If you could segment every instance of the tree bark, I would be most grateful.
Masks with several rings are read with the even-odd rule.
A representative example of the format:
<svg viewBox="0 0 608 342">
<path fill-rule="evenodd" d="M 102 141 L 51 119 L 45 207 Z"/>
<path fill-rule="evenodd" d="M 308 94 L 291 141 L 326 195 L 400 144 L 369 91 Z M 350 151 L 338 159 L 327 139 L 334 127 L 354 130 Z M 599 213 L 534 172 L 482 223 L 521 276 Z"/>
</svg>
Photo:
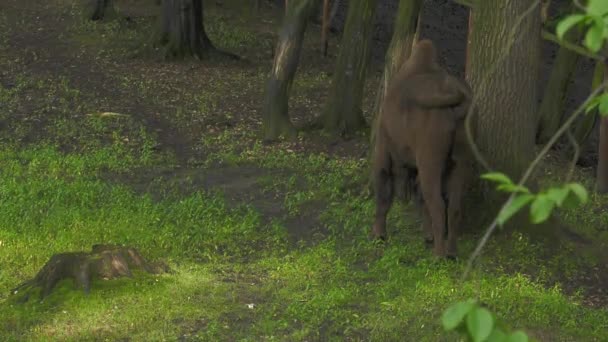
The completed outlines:
<svg viewBox="0 0 608 342">
<path fill-rule="evenodd" d="M 289 7 L 281 28 L 274 57 L 273 67 L 268 80 L 263 111 L 263 128 L 265 140 L 274 140 L 282 136 L 292 136 L 295 132 L 288 115 L 288 100 L 290 88 L 298 66 L 303 39 L 308 19 L 313 11 L 318 0 L 292 0 Z"/>
<path fill-rule="evenodd" d="M 550 76 L 547 87 L 545 89 L 539 112 L 540 122 L 539 121 L 537 143 L 544 144 L 555 134 L 563 121 L 564 115 L 564 105 L 567 93 L 568 85 L 573 75 L 579 56 L 577 53 L 560 46 Z M 575 40 L 579 40 L 580 34 L 575 33 L 571 36 Z"/>
<path fill-rule="evenodd" d="M 239 57 L 230 53 L 217 50 L 207 35 L 203 23 L 204 13 L 202 0 L 163 0 L 162 6 L 161 35 L 161 42 L 165 47 L 165 57 L 170 58 L 181 58 L 192 56 L 198 59 L 203 59 L 208 53 L 215 52 L 235 59 Z"/>
<path fill-rule="evenodd" d="M 520 23 L 516 20 L 528 10 L 533 3 L 528 0 L 496 0 L 494 1 L 478 1 L 473 13 L 475 17 L 470 39 L 471 43 L 467 68 L 467 79 L 478 97 L 474 127 L 476 134 L 476 141 L 481 152 L 494 169 L 504 172 L 515 179 L 519 178 L 533 156 L 537 116 L 537 86 L 539 70 L 540 44 L 540 8 L 538 4 Z M 514 27 L 517 31 L 511 50 L 490 76 L 486 76 L 489 70 L 503 54 L 502 47 L 508 45 L 510 40 L 509 33 Z M 485 84 L 480 83 L 486 77 Z"/>
<path fill-rule="evenodd" d="M 410 55 L 416 31 L 422 0 L 400 0 L 399 7 L 392 37 L 387 52 L 384 70 L 376 98 L 374 108 L 374 121 L 381 112 L 384 99 L 388 85 L 392 77 Z"/>
<path fill-rule="evenodd" d="M 87 13 L 89 13 L 88 17 L 94 21 L 114 18 L 116 16 L 116 12 L 114 6 L 114 0 L 89 0 L 88 8 Z"/>
<path fill-rule="evenodd" d="M 600 121 L 599 144 L 598 149 L 598 157 L 597 176 L 596 174 L 597 182 L 597 191 L 603 194 L 608 192 L 608 117 L 608 113 L 600 113 L 601 118 Z M 604 69 L 604 81 L 608 81 L 608 62 L 605 62 Z"/>
<path fill-rule="evenodd" d="M 583 150 L 593 130 L 596 126 L 598 115 L 597 111 L 593 110 L 592 112 L 588 114 L 581 118 L 574 128 L 574 138 L 578 146 Z M 601 61 L 597 61 L 594 70 L 591 87 L 591 92 L 595 91 L 601 84 L 603 82 L 605 73 L 608 72 L 605 68 L 605 64 Z"/>
<path fill-rule="evenodd" d="M 327 38 L 329 26 L 329 0 L 323 0 L 322 17 L 321 40 L 323 52 L 323 56 L 325 57 L 327 56 L 328 44 L 328 38 Z"/>
<path fill-rule="evenodd" d="M 378 119 L 381 114 L 387 87 L 392 77 L 409 57 L 416 34 L 420 19 L 419 16 L 422 4 L 422 0 L 400 0 L 392 37 L 387 51 L 384 69 L 374 105 L 372 123 L 372 127 L 370 135 L 370 146 L 375 146 L 375 136 Z M 370 162 L 374 158 L 373 154 L 375 149 L 370 147 Z M 370 179 L 369 187 L 372 186 L 373 179 Z"/>
<path fill-rule="evenodd" d="M 328 100 L 321 118 L 322 123 L 325 129 L 331 131 L 339 131 L 343 134 L 352 133 L 366 125 L 361 111 L 362 95 L 371 49 L 371 40 L 377 0 L 352 0 L 349 4 L 348 13 L 333 80 L 331 86 Z"/>
</svg>

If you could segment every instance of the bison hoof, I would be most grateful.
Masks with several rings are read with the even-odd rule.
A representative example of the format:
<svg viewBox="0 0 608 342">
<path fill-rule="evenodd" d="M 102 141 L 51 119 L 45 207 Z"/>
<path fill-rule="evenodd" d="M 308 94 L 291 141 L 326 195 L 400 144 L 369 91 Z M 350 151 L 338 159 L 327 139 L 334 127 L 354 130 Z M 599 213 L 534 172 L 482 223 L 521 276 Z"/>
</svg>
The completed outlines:
<svg viewBox="0 0 608 342">
<path fill-rule="evenodd" d="M 373 233 L 371 233 L 369 237 L 371 241 L 384 242 L 386 241 L 386 236 L 384 235 L 380 235 Z"/>
<path fill-rule="evenodd" d="M 386 230 L 382 228 L 380 228 L 375 224 L 372 228 L 370 235 L 371 239 L 376 240 L 380 240 L 385 241 L 386 239 Z"/>
</svg>

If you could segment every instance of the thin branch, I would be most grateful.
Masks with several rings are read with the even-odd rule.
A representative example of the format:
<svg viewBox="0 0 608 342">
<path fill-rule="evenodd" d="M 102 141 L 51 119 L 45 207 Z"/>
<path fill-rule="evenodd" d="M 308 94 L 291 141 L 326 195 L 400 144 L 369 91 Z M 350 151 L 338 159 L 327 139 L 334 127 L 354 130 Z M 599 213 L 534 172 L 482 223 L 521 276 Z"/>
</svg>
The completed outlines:
<svg viewBox="0 0 608 342">
<path fill-rule="evenodd" d="M 575 0 L 573 1 L 576 6 L 583 11 L 586 11 L 586 7 L 581 4 L 579 0 Z"/>
<path fill-rule="evenodd" d="M 564 123 L 551 139 L 547 143 L 529 166 L 520 180 L 517 185 L 522 187 L 529 178 L 539 162 L 549 151 L 562 135 L 583 112 L 592 99 L 600 93 L 608 84 L 607 80 L 591 93 L 584 103 L 580 105 L 577 109 Z M 498 220 L 496 217 L 486 231 L 468 261 L 464 272 L 461 278 L 461 282 L 465 280 L 471 269 L 476 258 L 480 255 L 481 251 L 498 225 Z M 510 205 L 516 194 L 512 192 L 507 200 L 502 206 L 499 212 L 503 210 Z"/>
<path fill-rule="evenodd" d="M 558 39 L 557 36 L 543 29 L 541 34 L 543 39 L 553 42 L 565 48 L 592 59 L 602 61 L 606 58 L 602 56 L 589 51 L 583 47 L 573 43 Z"/>
</svg>

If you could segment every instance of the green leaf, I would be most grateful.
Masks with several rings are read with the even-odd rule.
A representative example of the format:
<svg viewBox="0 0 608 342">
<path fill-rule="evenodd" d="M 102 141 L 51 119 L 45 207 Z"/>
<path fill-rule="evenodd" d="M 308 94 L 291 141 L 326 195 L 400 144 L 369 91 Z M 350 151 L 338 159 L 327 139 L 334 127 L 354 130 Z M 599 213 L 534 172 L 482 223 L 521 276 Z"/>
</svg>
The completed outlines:
<svg viewBox="0 0 608 342">
<path fill-rule="evenodd" d="M 528 342 L 529 340 L 528 336 L 523 332 L 523 331 L 520 330 L 516 331 L 510 335 L 508 337 L 505 342 Z"/>
<path fill-rule="evenodd" d="M 599 107 L 599 112 L 602 117 L 608 116 L 608 94 L 604 94 L 598 99 L 600 100 Z"/>
<path fill-rule="evenodd" d="M 568 16 L 557 23 L 556 28 L 556 34 L 558 38 L 558 39 L 563 40 L 563 38 L 565 34 L 570 28 L 578 23 L 583 20 L 587 16 L 580 14 L 576 14 Z"/>
<path fill-rule="evenodd" d="M 563 187 L 561 188 L 551 188 L 547 191 L 546 195 L 553 201 L 554 201 L 557 206 L 560 207 L 568 196 L 570 189 L 567 187 Z"/>
<path fill-rule="evenodd" d="M 530 210 L 532 223 L 537 224 L 543 222 L 548 219 L 555 205 L 552 199 L 545 194 L 541 194 L 536 196 L 536 198 L 531 205 Z"/>
<path fill-rule="evenodd" d="M 601 17 L 607 14 L 608 14 L 608 1 L 604 0 L 589 0 L 587 4 L 586 11 L 589 15 L 597 16 Z"/>
<path fill-rule="evenodd" d="M 467 300 L 469 301 L 459 302 L 454 304 L 445 310 L 441 318 L 444 329 L 448 331 L 454 329 L 462 322 L 464 318 L 474 306 L 475 301 L 471 300 Z"/>
<path fill-rule="evenodd" d="M 585 112 L 588 113 L 592 111 L 594 109 L 600 104 L 601 100 L 601 96 L 596 96 L 590 101 L 585 109 Z"/>
<path fill-rule="evenodd" d="M 505 342 L 507 338 L 507 337 L 506 333 L 501 330 L 500 328 L 496 327 L 495 328 L 487 339 L 486 341 L 489 342 Z"/>
<path fill-rule="evenodd" d="M 511 193 L 530 193 L 529 189 L 522 185 L 518 185 L 514 184 L 510 183 L 512 184 L 502 184 L 497 187 L 497 190 L 506 192 Z"/>
<path fill-rule="evenodd" d="M 486 173 L 482 175 L 481 176 L 482 179 L 488 180 L 503 184 L 514 184 L 510 178 L 506 175 L 504 173 L 498 172 L 489 172 L 491 173 Z"/>
<path fill-rule="evenodd" d="M 498 224 L 501 226 L 522 208 L 533 200 L 535 196 L 530 194 L 522 194 L 515 197 L 508 206 L 502 209 L 498 215 L 497 220 Z"/>
<path fill-rule="evenodd" d="M 492 331 L 494 326 L 494 319 L 491 313 L 487 309 L 479 307 L 476 307 L 467 314 L 466 320 L 466 324 L 469 332 L 474 341 L 477 342 L 483 341 L 488 338 Z"/>
<path fill-rule="evenodd" d="M 578 198 L 581 204 L 582 203 L 583 204 L 587 202 L 588 198 L 588 193 L 586 189 L 581 185 L 578 183 L 570 183 L 566 185 Z"/>
<path fill-rule="evenodd" d="M 584 44 L 587 48 L 593 52 L 598 52 L 601 48 L 603 44 L 603 31 L 604 29 L 603 20 L 599 17 L 600 22 L 598 23 L 595 17 L 593 23 L 587 32 L 584 39 Z"/>
</svg>

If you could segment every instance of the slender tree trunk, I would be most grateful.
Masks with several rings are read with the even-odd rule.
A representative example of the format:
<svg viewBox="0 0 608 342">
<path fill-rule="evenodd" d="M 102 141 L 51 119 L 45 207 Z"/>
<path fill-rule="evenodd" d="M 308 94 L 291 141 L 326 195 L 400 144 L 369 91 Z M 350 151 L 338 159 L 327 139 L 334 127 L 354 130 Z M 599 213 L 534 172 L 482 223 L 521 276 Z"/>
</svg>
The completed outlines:
<svg viewBox="0 0 608 342">
<path fill-rule="evenodd" d="M 328 36 L 330 29 L 331 24 L 336 14 L 339 7 L 340 0 L 334 0 L 330 10 L 329 7 L 330 0 L 324 0 L 323 7 L 323 11 L 322 34 L 322 38 L 323 56 L 327 58 L 328 52 L 328 42 L 329 38 Z"/>
<path fill-rule="evenodd" d="M 267 85 L 263 113 L 264 140 L 273 140 L 283 136 L 290 136 L 294 135 L 294 129 L 290 121 L 288 113 L 288 101 L 289 93 L 298 65 L 304 35 L 308 19 L 313 11 L 318 0 L 291 0 L 289 7 L 281 28 L 274 57 L 273 67 Z"/>
<path fill-rule="evenodd" d="M 608 117 L 608 113 L 600 113 L 601 117 L 600 121 L 599 144 L 598 148 L 598 152 L 597 181 L 597 191 L 602 194 L 608 192 Z M 608 82 L 608 61 L 604 66 L 604 80 Z"/>
<path fill-rule="evenodd" d="M 384 70 L 374 105 L 374 119 L 378 116 L 382 110 L 382 106 L 388 85 L 393 76 L 410 55 L 418 22 L 418 18 L 423 0 L 400 0 L 397 16 L 391 41 L 387 51 Z"/>
<path fill-rule="evenodd" d="M 537 85 L 539 70 L 540 44 L 540 8 L 537 4 L 533 11 L 526 16 L 521 23 L 516 20 L 534 4 L 528 0 L 495 0 L 477 2 L 474 12 L 474 25 L 471 32 L 469 57 L 467 67 L 467 78 L 473 89 L 479 98 L 476 109 L 475 123 L 476 141 L 482 153 L 494 169 L 505 172 L 515 179 L 519 178 L 533 156 L 537 116 Z M 480 83 L 503 53 L 502 48 L 510 43 L 509 33 L 514 26 L 517 30 L 515 41 L 510 52 L 489 77 L 484 85 Z"/>
<path fill-rule="evenodd" d="M 547 87 L 546 87 L 540 107 L 539 114 L 540 120 L 538 130 L 537 143 L 544 144 L 552 137 L 559 128 L 564 119 L 564 105 L 567 94 L 568 85 L 573 75 L 579 56 L 577 53 L 560 46 L 551 72 Z M 576 40 L 579 40 L 580 34 L 575 33 L 571 36 Z"/>
<path fill-rule="evenodd" d="M 372 126 L 370 137 L 370 146 L 375 146 L 375 141 L 376 125 L 383 109 L 382 106 L 388 85 L 393 76 L 410 56 L 412 47 L 419 25 L 420 20 L 419 16 L 423 0 L 401 0 L 399 4 L 397 15 L 395 22 L 393 34 L 387 51 L 384 69 L 380 85 L 377 93 L 373 111 Z M 370 156 L 369 161 L 373 160 L 374 148 L 370 148 Z M 370 179 L 369 187 L 372 186 L 373 179 Z"/>
<path fill-rule="evenodd" d="M 182 58 L 190 56 L 201 59 L 211 52 L 215 52 L 229 57 L 234 59 L 238 59 L 237 55 L 217 50 L 208 37 L 205 30 L 203 22 L 204 14 L 203 0 L 163 0 L 162 6 L 161 25 L 161 43 L 165 45 L 165 56 L 168 58 Z"/>
<path fill-rule="evenodd" d="M 116 12 L 114 6 L 114 0 L 89 0 L 87 9 L 88 17 L 94 21 L 114 18 L 116 16 Z"/>
<path fill-rule="evenodd" d="M 329 4 L 329 0 L 323 0 L 322 18 L 321 39 L 322 46 L 323 52 L 323 56 L 327 57 L 328 43 L 328 39 L 327 34 L 328 36 L 329 22 L 329 10 L 330 12 Z"/>
<path fill-rule="evenodd" d="M 581 118 L 579 122 L 575 126 L 573 135 L 576 142 L 578 146 L 582 149 L 586 146 L 588 139 L 596 125 L 598 114 L 596 110 L 588 114 Z M 604 74 L 608 72 L 605 68 L 605 64 L 601 61 L 597 61 L 594 70 L 591 87 L 592 92 L 600 86 L 604 79 Z"/>
<path fill-rule="evenodd" d="M 363 90 L 371 48 L 371 42 L 376 5 L 377 0 L 350 0 L 345 29 L 343 33 L 341 47 L 338 55 L 335 74 L 330 89 L 328 101 L 321 119 L 325 129 L 332 131 L 339 131 L 344 134 L 351 133 L 366 125 L 361 109 Z"/>
</svg>

